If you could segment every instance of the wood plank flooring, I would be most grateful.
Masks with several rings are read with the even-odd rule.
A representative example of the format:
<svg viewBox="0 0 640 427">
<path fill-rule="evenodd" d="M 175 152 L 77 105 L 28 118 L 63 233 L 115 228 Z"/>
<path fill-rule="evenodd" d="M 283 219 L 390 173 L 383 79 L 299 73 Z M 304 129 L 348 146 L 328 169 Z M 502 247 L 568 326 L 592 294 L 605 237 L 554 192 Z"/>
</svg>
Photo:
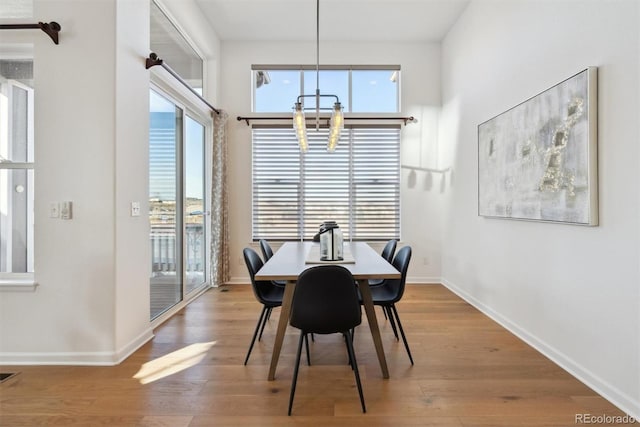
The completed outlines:
<svg viewBox="0 0 640 427">
<path fill-rule="evenodd" d="M 355 345 L 368 413 L 361 412 L 357 391 L 340 334 L 317 336 L 311 347 L 312 366 L 308 367 L 303 356 L 292 416 L 286 416 L 298 331 L 289 327 L 274 381 L 266 381 L 279 310 L 274 310 L 261 342 L 257 341 L 247 367 L 243 362 L 261 307 L 254 299 L 250 286 L 234 285 L 208 291 L 185 309 L 157 329 L 155 338 L 117 367 L 51 366 L 3 366 L 0 371 L 20 373 L 0 385 L 0 426 L 161 426 L 172 427 L 247 426 L 344 426 L 352 427 L 403 426 L 528 426 L 563 427 L 576 425 L 576 414 L 623 416 L 622 412 L 563 370 L 440 285 L 410 285 L 398 306 L 415 362 L 411 367 L 402 342 L 395 340 L 389 323 L 377 308 L 391 379 L 383 380 L 364 315 L 362 327 L 356 330 Z"/>
</svg>

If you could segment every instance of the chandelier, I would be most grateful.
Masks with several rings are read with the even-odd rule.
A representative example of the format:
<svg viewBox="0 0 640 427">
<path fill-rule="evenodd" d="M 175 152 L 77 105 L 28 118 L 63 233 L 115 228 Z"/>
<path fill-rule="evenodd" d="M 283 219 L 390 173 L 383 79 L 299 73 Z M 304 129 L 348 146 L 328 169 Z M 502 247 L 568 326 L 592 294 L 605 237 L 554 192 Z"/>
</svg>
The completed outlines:
<svg viewBox="0 0 640 427">
<path fill-rule="evenodd" d="M 327 151 L 333 152 L 337 146 L 344 124 L 344 116 L 342 107 L 338 96 L 329 94 L 320 94 L 319 85 L 319 0 L 316 0 L 316 89 L 315 94 L 305 94 L 298 96 L 294 106 L 293 123 L 300 149 L 303 153 L 308 150 L 308 144 L 306 123 L 305 110 L 315 110 L 316 130 L 319 130 L 320 118 L 320 110 L 331 110 L 331 118 L 329 124 L 329 134 L 327 146 Z M 320 100 L 325 97 L 334 98 L 335 101 L 332 108 L 320 107 Z M 302 102 L 304 98 L 315 98 L 315 107 L 305 107 Z"/>
</svg>

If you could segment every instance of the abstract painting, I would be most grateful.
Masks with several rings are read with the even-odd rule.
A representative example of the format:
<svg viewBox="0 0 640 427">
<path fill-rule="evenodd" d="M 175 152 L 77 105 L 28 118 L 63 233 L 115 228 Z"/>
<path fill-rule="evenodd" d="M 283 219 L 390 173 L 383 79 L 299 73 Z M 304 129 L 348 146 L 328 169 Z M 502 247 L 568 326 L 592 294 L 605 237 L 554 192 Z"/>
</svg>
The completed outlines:
<svg viewBox="0 0 640 427">
<path fill-rule="evenodd" d="M 598 225 L 597 192 L 597 68 L 590 67 L 478 126 L 478 212 L 480 216 L 589 225 Z"/>
</svg>

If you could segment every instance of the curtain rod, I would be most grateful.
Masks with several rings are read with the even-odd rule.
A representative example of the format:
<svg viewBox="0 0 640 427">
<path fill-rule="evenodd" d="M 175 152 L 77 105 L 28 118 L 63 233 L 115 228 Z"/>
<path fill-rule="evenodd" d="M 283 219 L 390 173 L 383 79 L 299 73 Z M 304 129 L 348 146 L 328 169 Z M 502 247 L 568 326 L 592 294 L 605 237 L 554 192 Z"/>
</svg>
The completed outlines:
<svg viewBox="0 0 640 427">
<path fill-rule="evenodd" d="M 61 30 L 61 26 L 57 22 L 53 21 L 49 23 L 38 22 L 37 24 L 0 24 L 0 30 L 9 29 L 9 30 L 22 29 L 39 29 L 46 33 L 52 40 L 56 45 L 59 44 L 58 32 Z"/>
<path fill-rule="evenodd" d="M 368 116 L 364 117 L 350 116 L 345 116 L 344 119 L 345 121 L 350 120 L 375 120 L 379 121 L 386 120 L 399 120 L 404 122 L 404 124 L 418 122 L 413 116 L 403 117 L 376 117 Z M 263 120 L 287 120 L 291 121 L 293 119 L 289 117 L 271 117 L 259 116 L 255 117 L 245 116 L 238 116 L 237 119 L 239 121 L 245 121 L 247 125 L 250 125 L 250 121 Z M 331 118 L 328 117 L 320 119 L 322 120 L 326 119 L 328 122 Z M 307 120 L 311 120 L 315 118 L 307 118 Z"/>
<path fill-rule="evenodd" d="M 219 115 L 220 111 L 213 106 L 201 95 L 196 91 L 185 81 L 172 69 L 167 65 L 166 65 L 162 59 L 160 59 L 156 53 L 152 52 L 146 60 L 145 65 L 146 69 L 149 69 L 154 66 L 159 65 L 172 75 L 176 79 L 181 83 L 214 112 Z"/>
</svg>

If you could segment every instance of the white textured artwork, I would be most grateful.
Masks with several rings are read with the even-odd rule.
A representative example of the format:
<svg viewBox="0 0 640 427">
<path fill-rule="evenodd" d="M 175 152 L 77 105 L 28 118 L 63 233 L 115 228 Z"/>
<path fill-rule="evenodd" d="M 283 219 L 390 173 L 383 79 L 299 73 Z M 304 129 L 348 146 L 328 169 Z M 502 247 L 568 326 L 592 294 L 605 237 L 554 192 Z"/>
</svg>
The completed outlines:
<svg viewBox="0 0 640 427">
<path fill-rule="evenodd" d="M 597 142 L 596 138 L 597 68 L 591 67 L 478 126 L 479 215 L 483 216 L 592 225 L 597 225 Z"/>
</svg>

